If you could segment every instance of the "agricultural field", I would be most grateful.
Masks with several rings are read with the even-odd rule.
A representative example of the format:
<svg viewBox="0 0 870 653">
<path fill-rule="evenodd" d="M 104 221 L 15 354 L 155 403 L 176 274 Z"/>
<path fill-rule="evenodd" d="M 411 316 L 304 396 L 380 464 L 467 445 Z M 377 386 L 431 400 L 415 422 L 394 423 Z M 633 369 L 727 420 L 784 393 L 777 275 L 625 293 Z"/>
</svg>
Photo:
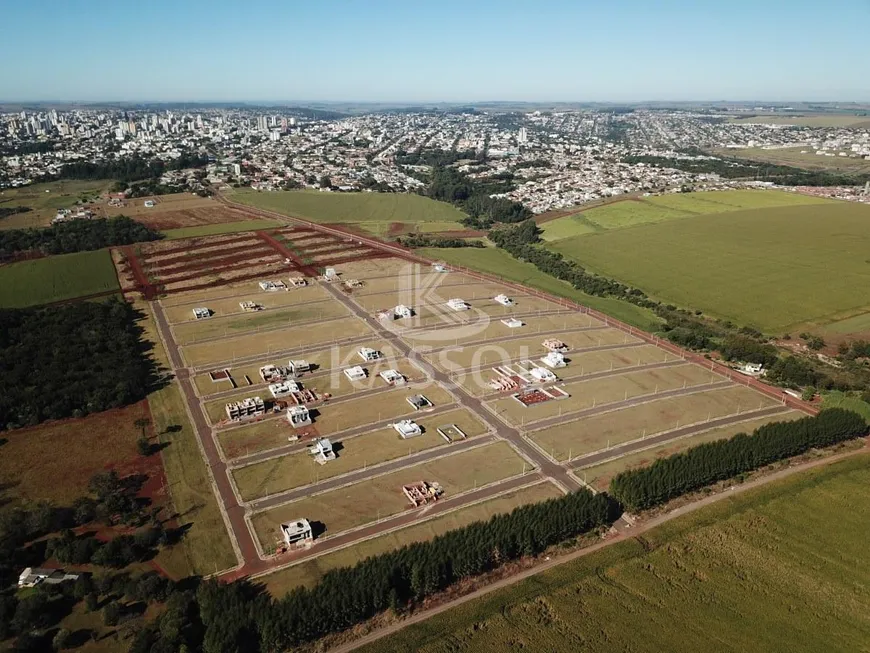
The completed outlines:
<svg viewBox="0 0 870 653">
<path fill-rule="evenodd" d="M 433 200 L 414 194 L 392 193 L 335 193 L 311 191 L 265 192 L 239 190 L 232 193 L 232 200 L 248 205 L 326 224 L 337 223 L 352 225 L 380 236 L 396 235 L 410 231 L 427 231 L 426 223 L 436 223 L 439 231 L 445 231 L 465 228 L 459 223 L 467 216 L 451 205 Z"/>
<path fill-rule="evenodd" d="M 62 301 L 99 294 L 109 294 L 120 289 L 112 259 L 108 250 L 98 250 L 27 260 L 0 266 L 0 308 L 18 308 Z"/>
<path fill-rule="evenodd" d="M 550 246 L 592 270 L 639 287 L 652 296 L 680 305 L 700 309 L 709 315 L 751 325 L 767 332 L 781 333 L 809 321 L 819 322 L 848 310 L 859 312 L 870 304 L 866 253 L 870 240 L 866 227 L 870 208 L 856 203 L 829 202 L 820 204 L 735 211 L 570 238 Z"/>
<path fill-rule="evenodd" d="M 167 229 L 162 230 L 166 240 L 177 240 L 190 238 L 253 231 L 254 230 L 273 229 L 281 225 L 277 221 L 266 219 L 257 219 L 233 222 L 228 222 Z"/>
<path fill-rule="evenodd" d="M 552 483 L 540 482 L 534 485 L 487 500 L 399 530 L 329 554 L 324 555 L 273 573 L 258 579 L 274 597 L 279 598 L 298 586 L 312 586 L 329 570 L 352 565 L 368 556 L 377 555 L 412 543 L 430 540 L 442 533 L 460 528 L 477 521 L 484 521 L 497 514 L 509 512 L 519 506 L 536 503 L 561 496 L 561 492 Z"/>
<path fill-rule="evenodd" d="M 870 172 L 870 162 L 854 154 L 851 150 L 827 150 L 833 156 L 817 155 L 815 149 L 809 146 L 775 149 L 752 148 L 717 150 L 722 155 L 766 163 L 796 167 L 811 170 L 816 170 L 849 174 L 862 174 Z M 865 119 L 865 125 L 870 126 L 870 119 Z M 839 156 L 841 151 L 846 153 L 846 156 Z"/>
<path fill-rule="evenodd" d="M 555 241 L 591 233 L 687 218 L 708 214 L 723 213 L 741 210 L 783 206 L 832 205 L 834 201 L 793 193 L 770 190 L 729 190 L 671 194 L 642 198 L 628 199 L 594 208 L 544 224 L 542 237 L 547 241 Z"/>
<path fill-rule="evenodd" d="M 427 653 L 500 651 L 517 649 L 568 652 L 600 650 L 694 652 L 710 650 L 712 633 L 717 651 L 748 653 L 778 651 L 856 651 L 865 648 L 870 628 L 870 600 L 865 589 L 870 582 L 870 569 L 863 563 L 866 546 L 865 527 L 870 508 L 870 497 L 864 490 L 870 481 L 870 455 L 860 455 L 831 465 L 814 469 L 730 498 L 615 545 L 573 561 L 406 628 L 359 650 L 369 653 L 403 650 Z"/>
<path fill-rule="evenodd" d="M 0 230 L 42 227 L 48 227 L 60 208 L 72 208 L 78 202 L 86 202 L 97 200 L 114 182 L 102 180 L 65 180 L 61 181 L 29 185 L 18 188 L 9 188 L 0 190 L 0 208 L 8 208 L 20 206 L 30 207 L 31 211 L 17 214 L 0 219 Z M 104 214 L 105 204 L 95 203 L 90 208 L 100 216 Z"/>
</svg>

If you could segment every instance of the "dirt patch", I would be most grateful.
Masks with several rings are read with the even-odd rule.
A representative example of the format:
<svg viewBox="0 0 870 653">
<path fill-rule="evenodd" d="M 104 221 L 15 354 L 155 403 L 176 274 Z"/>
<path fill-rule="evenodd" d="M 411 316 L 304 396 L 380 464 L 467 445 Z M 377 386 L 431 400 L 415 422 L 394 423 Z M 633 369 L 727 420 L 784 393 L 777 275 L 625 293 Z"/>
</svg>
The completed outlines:
<svg viewBox="0 0 870 653">
<path fill-rule="evenodd" d="M 388 237 L 392 237 L 404 234 L 408 230 L 408 226 L 406 223 L 398 222 L 392 222 L 389 226 L 387 233 Z"/>
<path fill-rule="evenodd" d="M 153 229 L 162 230 L 246 221 L 258 219 L 249 213 L 220 204 L 216 203 L 208 206 L 175 210 L 159 210 L 159 204 L 154 213 L 141 213 L 135 216 L 136 220 Z"/>
</svg>

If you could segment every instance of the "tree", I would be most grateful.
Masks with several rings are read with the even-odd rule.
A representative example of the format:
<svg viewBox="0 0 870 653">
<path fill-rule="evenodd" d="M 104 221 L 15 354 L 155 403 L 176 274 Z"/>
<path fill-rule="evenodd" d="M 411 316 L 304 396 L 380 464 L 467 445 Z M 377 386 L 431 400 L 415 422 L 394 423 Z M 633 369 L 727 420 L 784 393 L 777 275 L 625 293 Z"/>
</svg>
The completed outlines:
<svg viewBox="0 0 870 653">
<path fill-rule="evenodd" d="M 332 182 L 329 176 L 325 175 L 320 178 L 319 183 L 320 188 L 324 189 L 332 187 Z"/>
<path fill-rule="evenodd" d="M 103 615 L 103 623 L 107 626 L 115 626 L 119 623 L 121 613 L 120 608 L 116 602 L 110 602 L 103 610 L 102 617 Z"/>
<path fill-rule="evenodd" d="M 52 646 L 55 651 L 63 650 L 67 648 L 70 640 L 71 632 L 65 628 L 61 628 L 55 635 L 52 641 Z"/>
<path fill-rule="evenodd" d="M 147 438 L 141 437 L 137 439 L 136 445 L 138 453 L 142 456 L 149 456 L 151 453 L 151 447 L 150 443 Z"/>
<path fill-rule="evenodd" d="M 85 605 L 88 612 L 93 612 L 97 610 L 99 605 L 99 601 L 97 596 L 93 591 L 85 596 Z"/>
</svg>

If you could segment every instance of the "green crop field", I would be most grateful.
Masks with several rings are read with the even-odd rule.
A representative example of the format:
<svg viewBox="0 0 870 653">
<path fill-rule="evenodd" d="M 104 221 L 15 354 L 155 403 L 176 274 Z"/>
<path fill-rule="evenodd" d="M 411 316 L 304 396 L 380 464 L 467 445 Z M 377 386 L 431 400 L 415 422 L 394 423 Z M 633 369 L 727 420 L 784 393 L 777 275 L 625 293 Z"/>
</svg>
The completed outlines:
<svg viewBox="0 0 870 653">
<path fill-rule="evenodd" d="M 616 299 L 591 296 L 577 290 L 568 284 L 540 271 L 532 264 L 517 260 L 503 250 L 495 248 L 476 249 L 466 248 L 423 248 L 418 251 L 424 256 L 450 264 L 468 267 L 487 273 L 497 275 L 505 280 L 517 282 L 558 296 L 567 298 L 605 313 L 645 330 L 656 330 L 660 322 L 652 312 Z"/>
<path fill-rule="evenodd" d="M 796 115 L 758 115 L 747 117 L 731 118 L 730 122 L 738 124 L 767 124 L 790 125 L 817 127 L 862 128 L 870 128 L 870 116 L 866 115 L 824 114 Z"/>
<path fill-rule="evenodd" d="M 782 191 L 762 190 L 729 190 L 666 195 L 626 200 L 591 209 L 569 217 L 580 230 L 576 233 L 570 233 L 570 229 L 563 229 L 568 236 L 579 235 L 593 231 L 616 229 L 716 213 L 722 213 L 747 209 L 818 204 L 834 204 L 829 200 Z M 545 240 L 554 240 L 557 238 L 548 238 L 545 224 Z M 553 222 L 561 222 L 564 218 Z"/>
<path fill-rule="evenodd" d="M 164 236 L 169 240 L 243 232 L 275 228 L 281 226 L 278 222 L 267 219 L 261 219 L 257 220 L 253 220 L 180 228 L 167 230 L 163 232 Z"/>
<path fill-rule="evenodd" d="M 333 193 L 312 191 L 263 192 L 243 190 L 232 193 L 232 199 L 248 205 L 322 223 L 340 223 L 351 224 L 382 236 L 387 234 L 391 223 L 401 223 L 406 231 L 426 231 L 423 225 L 427 223 L 440 223 L 441 230 L 463 229 L 460 221 L 467 216 L 451 205 L 414 194 L 392 193 Z"/>
<path fill-rule="evenodd" d="M 542 223 L 539 227 L 543 230 L 541 235 L 542 239 L 548 242 L 599 231 L 600 227 L 589 222 L 584 217 L 584 213 L 580 213 Z"/>
<path fill-rule="evenodd" d="M 18 188 L 11 188 L 0 190 L 0 208 L 10 208 L 20 206 L 30 207 L 31 211 L 13 215 L 0 219 L 0 230 L 48 226 L 56 214 L 58 209 L 74 207 L 77 201 L 94 199 L 107 190 L 113 182 L 102 180 L 66 180 L 62 181 L 30 185 Z M 97 208 L 98 216 L 102 214 L 103 205 Z"/>
<path fill-rule="evenodd" d="M 787 331 L 790 327 L 870 305 L 870 207 L 854 203 L 830 202 L 816 205 L 776 207 L 697 216 L 692 219 L 672 221 L 570 238 L 554 243 L 551 247 L 596 272 L 630 283 L 660 299 L 773 332 Z"/>
<path fill-rule="evenodd" d="M 589 651 L 666 651 L 672 653 L 708 651 L 744 653 L 843 651 L 866 651 L 870 635 L 870 566 L 866 565 L 866 526 L 870 511 L 870 455 L 860 455 L 827 467 L 818 468 L 720 502 L 624 542 L 566 564 L 416 624 L 360 649 L 368 653 L 395 651 L 481 653 L 518 650 L 579 653 Z"/>
<path fill-rule="evenodd" d="M 70 254 L 19 262 L 0 267 L 0 307 L 7 308 L 32 306 L 120 289 L 109 251 L 101 250 Z"/>
</svg>

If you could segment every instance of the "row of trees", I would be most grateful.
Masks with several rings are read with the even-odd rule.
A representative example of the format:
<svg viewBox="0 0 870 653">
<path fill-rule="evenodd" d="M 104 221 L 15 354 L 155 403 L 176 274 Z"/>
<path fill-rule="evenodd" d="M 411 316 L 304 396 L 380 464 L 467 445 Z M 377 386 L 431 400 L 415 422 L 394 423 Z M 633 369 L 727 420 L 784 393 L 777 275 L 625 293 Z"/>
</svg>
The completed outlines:
<svg viewBox="0 0 870 653">
<path fill-rule="evenodd" d="M 752 435 L 739 434 L 730 439 L 702 444 L 682 453 L 658 460 L 651 466 L 623 472 L 614 477 L 610 485 L 610 493 L 629 510 L 646 509 L 705 486 L 805 452 L 812 448 L 826 447 L 867 434 L 867 425 L 863 418 L 854 412 L 840 409 L 828 409 L 813 417 L 808 417 L 791 422 L 768 423 L 756 429 Z"/>
<path fill-rule="evenodd" d="M 14 206 L 12 207 L 0 207 L 0 219 L 8 217 L 12 215 L 24 213 L 31 211 L 31 207 L 21 206 Z"/>
<path fill-rule="evenodd" d="M 606 497 L 583 490 L 545 503 L 520 507 L 513 511 L 442 535 L 430 541 L 413 544 L 391 552 L 368 558 L 351 567 L 332 570 L 312 589 L 298 588 L 279 601 L 272 600 L 258 587 L 246 582 L 222 584 L 212 581 L 201 583 L 194 594 L 186 594 L 188 601 L 176 599 L 183 607 L 172 607 L 173 597 L 167 603 L 169 609 L 138 635 L 129 650 L 135 653 L 179 650 L 181 646 L 210 653 L 241 651 L 285 651 L 353 626 L 387 609 L 400 609 L 409 603 L 419 601 L 461 579 L 483 573 L 521 556 L 538 554 L 548 547 L 610 523 L 620 514 Z"/>
<path fill-rule="evenodd" d="M 460 238 L 451 238 L 441 237 L 424 234 L 412 234 L 398 238 L 397 242 L 402 245 L 413 248 L 431 247 L 438 248 L 462 248 L 466 247 L 481 248 L 485 247 L 484 243 L 478 240 L 468 240 Z"/>
<path fill-rule="evenodd" d="M 45 420 L 81 416 L 133 403 L 144 398 L 156 379 L 154 364 L 140 338 L 141 329 L 136 322 L 142 317 L 132 306 L 121 300 L 113 299 L 106 302 L 80 302 L 52 307 L 0 310 L 0 359 L 4 367 L 0 379 L 0 430 L 37 424 Z"/>
<path fill-rule="evenodd" d="M 483 153 L 479 153 L 472 149 L 462 151 L 452 150 L 428 149 L 430 150 L 420 149 L 410 153 L 403 151 L 397 152 L 394 159 L 396 164 L 401 165 L 413 165 L 446 166 L 465 160 L 482 160 Z"/>
<path fill-rule="evenodd" d="M 860 185 L 870 180 L 870 175 L 845 174 L 819 171 L 812 171 L 790 166 L 755 162 L 732 158 L 704 158 L 698 159 L 676 158 L 647 155 L 625 157 L 624 161 L 631 164 L 642 163 L 659 167 L 676 169 L 694 173 L 715 173 L 725 178 L 732 179 L 750 178 L 761 181 L 773 182 L 782 185 L 821 186 Z"/>
<path fill-rule="evenodd" d="M 162 237 L 159 233 L 126 216 L 120 216 L 106 219 L 74 220 L 55 224 L 48 228 L 40 229 L 29 228 L 0 231 L 0 260 L 10 257 L 20 251 L 38 250 L 48 255 L 61 254 L 101 249 L 107 247 L 156 240 Z"/>
<path fill-rule="evenodd" d="M 158 159 L 147 159 L 137 156 L 104 161 L 99 163 L 89 162 L 75 162 L 64 165 L 56 179 L 111 179 L 130 182 L 130 181 L 159 178 L 165 171 L 192 168 L 201 168 L 206 166 L 208 162 L 208 157 L 204 155 L 185 153 L 169 162 Z"/>
</svg>

